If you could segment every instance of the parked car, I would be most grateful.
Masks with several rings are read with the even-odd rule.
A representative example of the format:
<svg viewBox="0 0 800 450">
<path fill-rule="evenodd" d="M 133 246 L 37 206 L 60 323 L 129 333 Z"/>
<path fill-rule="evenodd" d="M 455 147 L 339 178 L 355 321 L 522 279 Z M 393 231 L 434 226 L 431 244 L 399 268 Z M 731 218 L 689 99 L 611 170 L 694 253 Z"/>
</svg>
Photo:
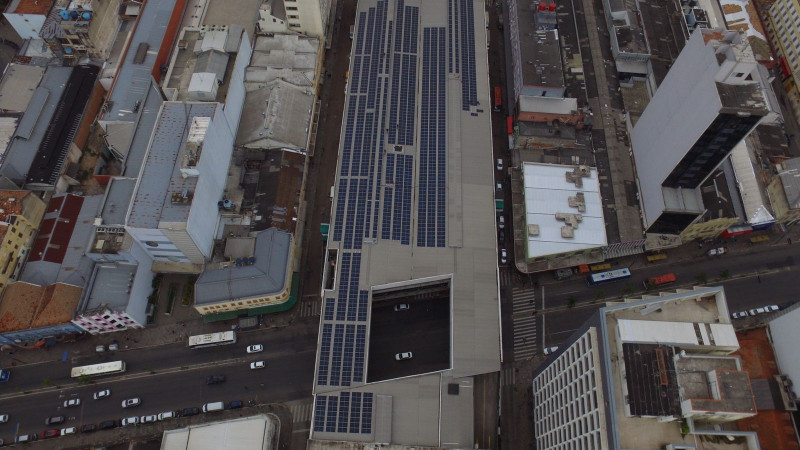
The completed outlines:
<svg viewBox="0 0 800 450">
<path fill-rule="evenodd" d="M 9 415 L 7 414 L 1 414 L 0 417 L 0 423 L 4 423 L 8 422 L 9 418 Z"/>
<path fill-rule="evenodd" d="M 749 315 L 753 316 L 767 312 L 765 308 L 763 307 L 758 307 L 760 308 L 756 308 L 748 310 Z"/>
<path fill-rule="evenodd" d="M 500 260 L 502 264 L 507 264 L 508 260 L 507 259 L 507 250 L 505 249 L 501 249 L 500 256 Z"/>
<path fill-rule="evenodd" d="M 231 401 L 228 405 L 228 409 L 238 409 L 243 407 L 243 402 L 241 401 Z"/>
<path fill-rule="evenodd" d="M 97 425 L 93 424 L 86 424 L 81 427 L 81 432 L 84 433 L 88 433 L 96 431 L 98 429 Z"/>
<path fill-rule="evenodd" d="M 60 430 L 56 429 L 49 429 L 51 430 L 46 430 L 41 432 L 40 437 L 42 439 L 47 439 L 56 437 L 60 436 Z"/>
<path fill-rule="evenodd" d="M 553 347 L 548 347 L 543 350 L 543 354 L 546 356 L 551 354 L 557 351 L 558 350 L 558 346 L 551 346 Z"/>
<path fill-rule="evenodd" d="M 742 311 L 740 312 L 736 312 L 732 314 L 732 318 L 737 319 L 744 318 L 748 316 L 749 315 L 747 311 Z"/>
<path fill-rule="evenodd" d="M 77 430 L 77 428 L 75 427 L 68 427 L 60 430 L 60 435 L 64 436 L 67 435 L 76 434 Z"/>
<path fill-rule="evenodd" d="M 185 417 L 187 416 L 191 416 L 199 414 L 199 408 L 195 407 L 191 407 L 187 408 L 184 408 L 181 412 L 181 416 Z"/>
<path fill-rule="evenodd" d="M 250 369 L 256 370 L 257 369 L 262 369 L 266 367 L 265 362 L 266 361 L 255 361 L 250 364 Z"/>
<path fill-rule="evenodd" d="M 36 434 L 27 434 L 25 435 L 20 435 L 16 437 L 14 442 L 17 443 L 23 443 L 35 441 L 39 438 Z"/>
<path fill-rule="evenodd" d="M 248 354 L 256 353 L 264 351 L 263 350 L 263 345 L 259 344 L 254 344 L 256 345 L 252 345 L 248 346 L 246 350 Z"/>
<path fill-rule="evenodd" d="M 79 398 L 75 398 L 73 399 L 65 400 L 63 403 L 63 407 L 67 408 L 68 407 L 72 407 L 79 406 L 81 402 Z"/>
<path fill-rule="evenodd" d="M 94 400 L 98 400 L 104 398 L 109 397 L 111 393 L 110 389 L 106 389 L 93 393 L 93 398 Z"/>
<path fill-rule="evenodd" d="M 398 361 L 412 359 L 413 356 L 412 352 L 400 352 L 402 353 L 397 353 L 394 358 Z"/>
<path fill-rule="evenodd" d="M 116 420 L 106 420 L 108 421 L 104 421 L 99 424 L 99 429 L 102 430 L 110 429 L 115 428 L 119 425 L 118 424 Z"/>
<path fill-rule="evenodd" d="M 156 415 L 145 415 L 141 416 L 140 420 L 142 424 L 151 423 L 158 421 L 158 416 Z"/>
<path fill-rule="evenodd" d="M 499 233 L 498 238 L 499 242 L 504 243 L 505 241 L 505 235 L 503 230 L 500 230 Z"/>
<path fill-rule="evenodd" d="M 123 400 L 121 404 L 123 408 L 133 407 L 137 406 L 141 404 L 141 399 L 137 397 L 133 398 L 129 399 Z"/>
<path fill-rule="evenodd" d="M 497 163 L 496 166 L 498 171 L 502 171 L 503 169 L 503 163 L 502 159 L 497 159 Z"/>
<path fill-rule="evenodd" d="M 502 183 L 498 182 L 497 181 L 496 186 L 497 191 L 502 191 Z"/>
<path fill-rule="evenodd" d="M 409 304 L 405 303 L 401 303 L 394 306 L 394 311 L 396 311 L 396 312 L 409 310 L 410 308 Z"/>
<path fill-rule="evenodd" d="M 211 375 L 213 376 L 209 376 L 206 380 L 207 385 L 211 385 L 218 384 L 225 382 L 226 378 L 224 375 Z"/>
<path fill-rule="evenodd" d="M 498 221 L 498 225 L 500 229 L 504 229 L 505 223 L 505 219 L 503 215 L 500 215 Z"/>
<path fill-rule="evenodd" d="M 708 256 L 718 256 L 726 253 L 726 248 L 722 247 L 718 248 L 710 249 L 707 253 Z"/>
<path fill-rule="evenodd" d="M 108 348 L 109 351 L 118 351 L 119 349 L 119 347 L 117 343 L 113 343 L 109 345 Z"/>
<path fill-rule="evenodd" d="M 96 352 L 101 353 L 105 352 L 106 350 L 105 346 L 103 345 L 98 345 L 100 346 L 96 346 Z"/>
<path fill-rule="evenodd" d="M 774 312 L 779 310 L 780 308 L 776 305 L 769 305 L 771 306 L 766 306 L 765 308 L 767 312 Z"/>
<path fill-rule="evenodd" d="M 573 274 L 573 273 L 572 269 L 568 268 L 564 268 L 556 270 L 555 275 L 555 279 L 560 281 L 569 279 Z"/>
<path fill-rule="evenodd" d="M 138 425 L 139 421 L 139 417 L 138 416 L 135 416 L 131 417 L 122 419 L 121 425 L 124 427 L 128 426 L 137 425 Z"/>
<path fill-rule="evenodd" d="M 169 419 L 173 419 L 177 417 L 177 416 L 176 412 L 172 411 L 169 411 L 165 412 L 159 413 L 157 417 L 159 421 L 161 421 Z"/>
<path fill-rule="evenodd" d="M 45 421 L 45 425 L 49 425 L 60 424 L 64 422 L 66 417 L 62 416 L 54 416 L 52 417 L 48 417 Z"/>
</svg>

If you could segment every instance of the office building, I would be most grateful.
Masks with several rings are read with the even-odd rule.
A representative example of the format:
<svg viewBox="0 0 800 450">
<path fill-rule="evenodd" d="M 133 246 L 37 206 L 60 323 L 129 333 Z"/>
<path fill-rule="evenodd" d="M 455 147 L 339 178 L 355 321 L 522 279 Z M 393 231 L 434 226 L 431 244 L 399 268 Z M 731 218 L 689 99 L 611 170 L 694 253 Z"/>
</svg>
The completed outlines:
<svg viewBox="0 0 800 450">
<path fill-rule="evenodd" d="M 465 448 L 474 446 L 476 377 L 500 370 L 500 334 L 493 162 L 491 152 L 490 105 L 484 104 L 489 95 L 484 2 L 473 0 L 434 2 L 411 0 L 365 0 L 358 3 L 334 193 L 322 291 L 323 303 L 313 389 L 315 402 L 309 448 L 315 449 L 346 442 L 351 448 L 370 448 L 377 445 Z"/>
<path fill-rule="evenodd" d="M 789 102 L 796 119 L 800 122 L 800 42 L 797 37 L 800 32 L 800 2 L 796 0 L 776 0 L 772 2 L 762 2 L 759 6 L 769 40 L 778 57 L 784 88 L 788 94 Z"/>
<path fill-rule="evenodd" d="M 39 33 L 42 29 L 54 2 L 53 0 L 12 0 L 8 5 L 4 12 L 4 16 L 9 23 L 20 37 L 23 40 L 39 38 Z"/>
<path fill-rule="evenodd" d="M 770 183 L 767 189 L 778 221 L 786 225 L 793 225 L 800 222 L 800 158 L 793 158 L 781 162 L 778 166 L 778 173 Z"/>
<path fill-rule="evenodd" d="M 321 38 L 325 37 L 327 29 L 331 7 L 331 0 L 284 0 L 283 3 L 285 11 L 286 23 L 289 30 L 311 36 Z"/>
<path fill-rule="evenodd" d="M 650 233 L 679 234 L 702 215 L 704 210 L 700 186 L 769 111 L 752 51 L 738 32 L 715 29 L 696 29 L 634 128 L 632 135 L 633 154 L 645 229 Z"/>
<path fill-rule="evenodd" d="M 0 195 L 0 245 L 0 293 L 4 290 L 10 281 L 18 278 L 21 269 L 29 253 L 45 210 L 45 203 L 30 191 L 10 190 L 1 190 Z"/>
<path fill-rule="evenodd" d="M 534 434 L 537 448 L 619 449 L 623 448 L 712 449 L 714 440 L 730 438 L 741 449 L 759 449 L 756 433 L 739 431 L 733 422 L 757 414 L 748 374 L 742 368 L 741 359 L 730 354 L 739 348 L 722 287 L 708 287 L 654 295 L 608 304 L 598 311 L 567 339 L 549 359 L 534 372 L 532 381 Z"/>
</svg>

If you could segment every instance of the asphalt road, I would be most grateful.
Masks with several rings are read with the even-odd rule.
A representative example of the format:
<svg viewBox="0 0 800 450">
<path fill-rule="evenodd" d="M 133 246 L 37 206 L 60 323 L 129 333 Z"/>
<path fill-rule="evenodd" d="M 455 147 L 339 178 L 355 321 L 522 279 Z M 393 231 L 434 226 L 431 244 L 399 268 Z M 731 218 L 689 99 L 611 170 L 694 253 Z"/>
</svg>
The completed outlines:
<svg viewBox="0 0 800 450">
<path fill-rule="evenodd" d="M 191 350 L 181 343 L 117 352 L 117 357 L 130 365 L 124 375 L 98 378 L 90 385 L 78 386 L 69 377 L 72 362 L 53 362 L 19 367 L 12 372 L 12 377 L 0 394 L 0 412 L 10 415 L 9 423 L 0 424 L 0 437 L 9 442 L 16 435 L 42 431 L 47 428 L 44 424 L 45 417 L 61 415 L 68 416 L 66 423 L 57 427 L 74 426 L 137 415 L 151 414 L 193 406 L 200 407 L 206 402 L 239 400 L 276 403 L 311 397 L 316 341 L 316 317 L 310 317 L 288 328 L 239 334 L 239 341 L 233 345 Z M 140 397 L 143 404 L 129 410 L 121 408 L 122 399 Z M 227 378 L 224 383 L 208 386 L 204 380 L 211 374 L 224 374 Z M 107 388 L 112 390 L 111 398 L 93 401 L 91 393 Z M 246 355 L 245 346 L 259 342 L 266 348 L 262 353 Z M 80 407 L 62 408 L 64 400 L 77 397 L 81 399 Z M 266 360 L 267 368 L 260 370 L 250 370 L 249 363 L 256 360 Z M 76 365 L 99 362 L 99 356 L 81 357 Z M 53 385 L 47 389 L 43 386 L 44 378 L 49 378 Z"/>
<path fill-rule="evenodd" d="M 631 279 L 601 286 L 588 287 L 582 277 L 562 282 L 544 282 L 537 291 L 537 301 L 540 308 L 544 299 L 544 308 L 537 313 L 543 317 L 545 334 L 542 347 L 557 345 L 574 331 L 606 300 L 642 290 L 643 281 L 653 276 L 670 272 L 676 275 L 677 283 L 664 289 L 696 284 L 699 277 L 705 276 L 711 285 L 724 285 L 729 311 L 733 312 L 771 304 L 786 305 L 799 300 L 796 281 L 800 275 L 800 268 L 796 263 L 799 257 L 797 246 L 777 246 L 754 246 L 752 250 L 742 253 L 730 254 L 715 258 L 706 257 L 699 248 L 697 257 L 690 265 L 685 262 L 668 262 L 633 268 Z M 719 279 L 723 271 L 728 271 L 729 279 Z M 575 301 L 575 306 L 569 309 L 570 297 Z M 618 267 L 626 267 L 624 257 Z M 601 293 L 605 299 L 598 298 Z"/>
</svg>

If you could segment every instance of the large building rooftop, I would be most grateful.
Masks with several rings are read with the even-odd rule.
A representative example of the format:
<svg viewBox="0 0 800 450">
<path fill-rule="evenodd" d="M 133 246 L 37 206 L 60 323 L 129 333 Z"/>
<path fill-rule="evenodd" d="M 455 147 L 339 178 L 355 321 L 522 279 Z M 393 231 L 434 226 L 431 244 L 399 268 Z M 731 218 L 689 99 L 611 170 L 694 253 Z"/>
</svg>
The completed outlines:
<svg viewBox="0 0 800 450">
<path fill-rule="evenodd" d="M 235 145 L 259 149 L 285 148 L 302 151 L 306 150 L 308 140 L 311 117 L 310 113 L 313 108 L 315 99 L 314 95 L 299 87 L 279 79 L 268 83 L 262 88 L 247 92 L 243 109 L 242 117 Z"/>
<path fill-rule="evenodd" d="M 39 66 L 26 64 L 10 63 L 7 68 L 0 83 L 0 109 L 4 112 L 25 112 L 36 89 L 44 74 L 45 68 Z"/>
<path fill-rule="evenodd" d="M 555 254 L 571 252 L 605 246 L 607 242 L 598 175 L 596 168 L 530 163 L 523 163 L 526 235 L 527 239 L 527 258 L 531 259 Z"/>
<path fill-rule="evenodd" d="M 0 305 L 0 333 L 16 331 L 32 328 L 38 328 L 69 323 L 80 299 L 82 287 L 60 283 L 47 286 L 40 286 L 23 282 L 15 282 L 6 287 Z"/>
<path fill-rule="evenodd" d="M 473 447 L 473 376 L 500 370 L 500 335 L 494 207 L 494 180 L 490 120 L 489 90 L 483 1 L 430 2 L 413 0 L 363 0 L 358 3 L 335 186 L 315 376 L 315 405 L 311 441 L 343 441 L 440 447 Z M 392 318 L 392 304 L 403 301 L 412 305 L 405 318 Z M 372 360 L 383 362 L 373 383 L 366 374 Z M 401 351 L 413 351 L 412 360 L 399 362 L 390 356 Z"/>
</svg>

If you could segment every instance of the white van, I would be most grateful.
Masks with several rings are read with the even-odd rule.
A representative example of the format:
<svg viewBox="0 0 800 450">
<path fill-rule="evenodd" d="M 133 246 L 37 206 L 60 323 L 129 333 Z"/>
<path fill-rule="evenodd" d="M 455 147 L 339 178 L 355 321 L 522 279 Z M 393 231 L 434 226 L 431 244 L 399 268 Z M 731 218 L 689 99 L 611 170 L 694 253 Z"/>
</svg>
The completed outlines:
<svg viewBox="0 0 800 450">
<path fill-rule="evenodd" d="M 215 402 L 211 403 L 207 403 L 203 405 L 202 409 L 203 413 L 205 413 L 224 410 L 224 402 Z"/>
</svg>

